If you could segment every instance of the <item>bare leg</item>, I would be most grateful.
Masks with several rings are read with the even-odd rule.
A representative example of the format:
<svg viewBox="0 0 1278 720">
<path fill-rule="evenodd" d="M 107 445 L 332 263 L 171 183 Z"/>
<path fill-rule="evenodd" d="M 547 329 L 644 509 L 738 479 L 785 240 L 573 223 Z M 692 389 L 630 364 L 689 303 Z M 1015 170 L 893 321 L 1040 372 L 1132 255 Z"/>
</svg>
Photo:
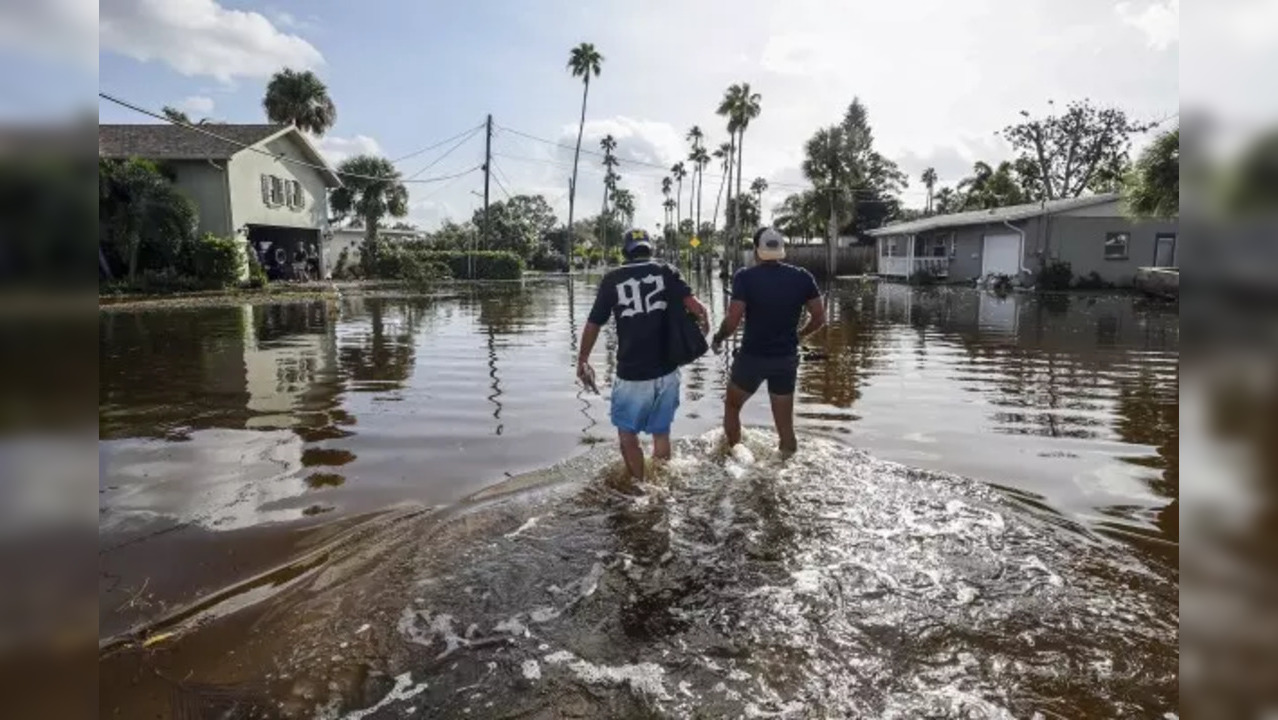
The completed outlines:
<svg viewBox="0 0 1278 720">
<path fill-rule="evenodd" d="M 787 456 L 793 454 L 797 449 L 797 440 L 794 429 L 794 395 L 778 395 L 770 394 L 769 397 L 775 426 L 780 439 L 780 450 L 782 454 Z"/>
<path fill-rule="evenodd" d="M 670 436 L 666 434 L 653 435 L 653 440 L 654 448 L 653 452 L 654 458 L 662 460 L 669 460 L 671 457 L 671 449 Z"/>
<path fill-rule="evenodd" d="M 626 465 L 632 477 L 640 481 L 644 480 L 644 459 L 643 450 L 638 435 L 619 430 L 618 433 L 621 452 Z"/>
<path fill-rule="evenodd" d="M 730 382 L 728 386 L 725 398 L 724 415 L 724 428 L 725 438 L 730 448 L 741 441 L 741 431 L 740 414 L 742 407 L 752 394 L 747 392 Z"/>
</svg>

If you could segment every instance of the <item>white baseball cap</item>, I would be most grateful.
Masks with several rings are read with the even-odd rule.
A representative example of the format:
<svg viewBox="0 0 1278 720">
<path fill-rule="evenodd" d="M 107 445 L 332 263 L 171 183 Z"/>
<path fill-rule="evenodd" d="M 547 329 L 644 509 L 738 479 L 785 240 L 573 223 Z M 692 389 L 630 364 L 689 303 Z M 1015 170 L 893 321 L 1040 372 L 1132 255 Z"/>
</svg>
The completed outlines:
<svg viewBox="0 0 1278 720">
<path fill-rule="evenodd" d="M 754 247 L 759 259 L 763 261 L 778 261 L 785 258 L 785 238 L 781 233 L 770 227 L 759 228 L 754 237 Z"/>
</svg>

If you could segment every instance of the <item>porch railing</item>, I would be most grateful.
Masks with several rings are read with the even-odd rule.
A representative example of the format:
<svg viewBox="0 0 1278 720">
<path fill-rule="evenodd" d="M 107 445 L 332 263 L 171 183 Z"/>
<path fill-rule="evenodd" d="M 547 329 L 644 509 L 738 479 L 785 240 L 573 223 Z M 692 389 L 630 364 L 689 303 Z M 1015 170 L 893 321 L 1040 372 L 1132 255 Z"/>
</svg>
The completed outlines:
<svg viewBox="0 0 1278 720">
<path fill-rule="evenodd" d="M 922 270 L 926 270 L 936 277 L 944 277 L 948 276 L 949 259 L 945 257 L 914 257 L 912 267 L 910 258 L 882 256 L 879 259 L 879 274 L 888 276 L 908 277 Z"/>
</svg>

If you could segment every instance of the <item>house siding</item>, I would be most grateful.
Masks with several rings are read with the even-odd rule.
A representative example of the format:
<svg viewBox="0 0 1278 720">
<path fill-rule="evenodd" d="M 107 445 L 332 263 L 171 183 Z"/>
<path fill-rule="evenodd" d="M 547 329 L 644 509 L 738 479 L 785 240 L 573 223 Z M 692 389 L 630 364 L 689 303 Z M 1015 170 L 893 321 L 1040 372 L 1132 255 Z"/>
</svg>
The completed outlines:
<svg viewBox="0 0 1278 720">
<path fill-rule="evenodd" d="M 1138 268 L 1154 265 L 1156 236 L 1160 234 L 1178 234 L 1178 223 L 1174 221 L 1133 222 L 1123 217 L 1095 217 L 1061 216 L 1049 219 L 1050 239 L 1048 254 L 1050 258 L 1068 262 L 1075 277 L 1085 277 L 1095 272 L 1106 281 L 1122 287 L 1130 286 Z M 1128 256 L 1122 260 L 1105 259 L 1104 252 L 1105 235 L 1112 232 L 1130 232 Z"/>
<path fill-rule="evenodd" d="M 221 236 L 230 236 L 233 227 L 229 215 L 229 202 L 224 164 L 201 160 L 197 161 L 166 161 L 165 165 L 172 172 L 175 186 L 196 204 L 198 215 L 198 231 L 200 235 L 210 233 Z"/>
<path fill-rule="evenodd" d="M 230 176 L 232 224 L 237 230 L 250 224 L 286 227 L 324 229 L 327 224 L 327 195 L 324 177 L 317 169 L 293 163 L 280 161 L 257 152 L 245 150 L 238 153 L 228 162 Z M 291 209 L 287 205 L 269 206 L 263 202 L 260 177 L 265 174 L 298 181 L 301 185 L 305 200 L 303 209 Z M 259 146 L 275 155 L 280 155 L 304 162 L 311 162 L 296 141 L 287 134 Z"/>
</svg>

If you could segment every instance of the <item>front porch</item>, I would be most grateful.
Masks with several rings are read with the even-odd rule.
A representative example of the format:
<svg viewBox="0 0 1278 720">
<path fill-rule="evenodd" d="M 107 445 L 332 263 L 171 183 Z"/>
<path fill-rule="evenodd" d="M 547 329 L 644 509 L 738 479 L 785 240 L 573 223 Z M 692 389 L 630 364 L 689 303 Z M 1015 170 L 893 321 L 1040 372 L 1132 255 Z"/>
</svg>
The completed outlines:
<svg viewBox="0 0 1278 720">
<path fill-rule="evenodd" d="M 951 260 L 955 252 L 954 239 L 951 233 L 941 236 L 912 235 L 880 237 L 876 239 L 878 275 L 886 277 L 897 277 L 907 279 L 925 271 L 933 277 L 942 279 L 948 277 Z"/>
</svg>

